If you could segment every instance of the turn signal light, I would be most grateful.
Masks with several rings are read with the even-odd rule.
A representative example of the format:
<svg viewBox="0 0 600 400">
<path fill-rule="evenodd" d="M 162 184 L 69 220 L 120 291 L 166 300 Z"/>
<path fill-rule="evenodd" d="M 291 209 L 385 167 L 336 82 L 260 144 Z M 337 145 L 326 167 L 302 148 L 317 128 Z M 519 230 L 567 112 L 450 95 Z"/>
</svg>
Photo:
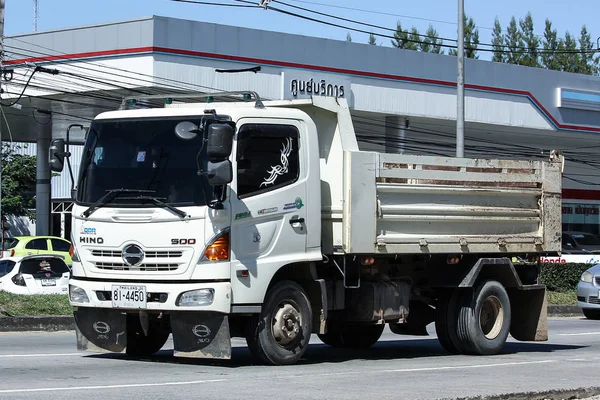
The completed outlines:
<svg viewBox="0 0 600 400">
<path fill-rule="evenodd" d="M 11 249 L 10 256 L 13 257 L 15 256 L 15 249 Z"/>
<path fill-rule="evenodd" d="M 73 257 L 74 253 L 74 247 L 71 243 L 71 245 L 69 249 L 69 253 L 70 257 Z"/>
<path fill-rule="evenodd" d="M 215 240 L 214 242 L 207 247 L 204 253 L 204 259 L 211 261 L 225 261 L 229 260 L 230 240 L 230 236 L 228 231 Z"/>
</svg>

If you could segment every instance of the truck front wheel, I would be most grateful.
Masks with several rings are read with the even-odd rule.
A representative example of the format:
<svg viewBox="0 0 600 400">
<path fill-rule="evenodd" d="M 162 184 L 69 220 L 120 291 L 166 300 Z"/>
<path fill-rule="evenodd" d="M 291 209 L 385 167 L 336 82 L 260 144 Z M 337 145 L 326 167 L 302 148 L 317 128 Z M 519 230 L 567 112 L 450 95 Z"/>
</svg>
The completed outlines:
<svg viewBox="0 0 600 400">
<path fill-rule="evenodd" d="M 312 312 L 310 303 L 306 294 L 302 287 L 291 281 L 283 281 L 278 283 L 269 290 L 264 304 L 261 313 L 249 322 L 246 340 L 250 351 L 255 358 L 264 363 L 275 365 L 286 365 L 293 364 L 300 360 L 308 346 L 312 330 Z"/>
<path fill-rule="evenodd" d="M 126 355 L 133 357 L 148 357 L 158 352 L 165 344 L 169 336 L 170 332 L 167 324 L 156 321 L 149 321 L 148 336 L 145 335 L 137 315 L 128 315 L 127 322 L 127 340 Z"/>
<path fill-rule="evenodd" d="M 467 354 L 488 355 L 500 353 L 504 346 L 509 333 L 511 320 L 511 310 L 509 297 L 503 285 L 496 281 L 490 280 L 481 283 L 473 293 L 462 293 L 460 300 L 460 308 L 458 315 L 457 334 L 462 352 Z"/>
</svg>

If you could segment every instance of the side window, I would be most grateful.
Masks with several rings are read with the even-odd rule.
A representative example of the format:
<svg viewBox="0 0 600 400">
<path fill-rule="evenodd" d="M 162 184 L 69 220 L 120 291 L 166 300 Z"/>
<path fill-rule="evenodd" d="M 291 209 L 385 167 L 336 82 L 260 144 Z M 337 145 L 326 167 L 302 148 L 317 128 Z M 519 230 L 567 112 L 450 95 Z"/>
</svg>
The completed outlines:
<svg viewBox="0 0 600 400">
<path fill-rule="evenodd" d="M 47 239 L 34 239 L 27 243 L 25 247 L 26 249 L 41 250 L 48 250 L 47 241 Z"/>
<path fill-rule="evenodd" d="M 51 239 L 51 244 L 53 251 L 68 252 L 69 252 L 70 248 L 70 243 L 62 240 L 56 239 Z"/>
<path fill-rule="evenodd" d="M 245 198 L 289 185 L 297 181 L 299 176 L 299 133 L 296 127 L 288 125 L 254 124 L 247 124 L 240 128 L 238 134 L 237 169 L 237 194 L 239 198 Z"/>
<path fill-rule="evenodd" d="M 565 247 L 575 247 L 575 243 L 574 242 L 571 238 L 570 236 L 562 234 L 562 246 Z"/>
<path fill-rule="evenodd" d="M 1 277 L 11 272 L 15 264 L 15 262 L 14 261 L 6 260 L 0 260 L 0 277 Z"/>
</svg>

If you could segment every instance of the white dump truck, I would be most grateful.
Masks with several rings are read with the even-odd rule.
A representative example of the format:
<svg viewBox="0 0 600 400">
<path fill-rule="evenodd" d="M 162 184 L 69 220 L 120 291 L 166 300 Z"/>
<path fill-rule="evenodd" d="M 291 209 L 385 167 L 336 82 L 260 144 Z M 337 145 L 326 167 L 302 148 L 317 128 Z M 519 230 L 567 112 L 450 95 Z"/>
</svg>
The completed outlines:
<svg viewBox="0 0 600 400">
<path fill-rule="evenodd" d="M 513 265 L 513 256 L 535 261 L 537 256 L 561 251 L 561 187 L 563 156 L 555 150 L 547 161 L 478 159 L 379 153 L 359 150 L 346 100 L 322 97 L 287 101 L 262 101 L 252 92 L 208 95 L 194 103 L 186 96 L 143 96 L 125 99 L 120 110 L 102 113 L 94 119 L 87 132 L 80 170 L 75 182 L 72 216 L 73 268 L 68 290 L 77 326 L 77 345 L 80 350 L 105 350 L 143 357 L 159 351 L 172 333 L 175 357 L 231 358 L 231 337 L 244 337 L 253 356 L 267 364 L 292 364 L 301 359 L 314 333 L 327 345 L 348 349 L 368 348 L 377 342 L 386 324 L 396 334 L 427 335 L 426 326 L 434 321 L 439 341 L 450 353 L 493 354 L 501 352 L 509 333 L 519 341 L 547 341 L 546 293 L 535 262 Z M 52 141 L 50 166 L 60 172 L 70 153 L 62 138 Z"/>
</svg>

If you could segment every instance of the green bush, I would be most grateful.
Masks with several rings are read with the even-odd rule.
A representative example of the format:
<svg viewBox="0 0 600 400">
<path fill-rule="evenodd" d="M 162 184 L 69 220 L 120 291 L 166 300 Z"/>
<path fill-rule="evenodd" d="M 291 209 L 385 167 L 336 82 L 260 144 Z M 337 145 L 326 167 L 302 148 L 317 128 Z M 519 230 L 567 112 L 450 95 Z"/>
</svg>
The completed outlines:
<svg viewBox="0 0 600 400">
<path fill-rule="evenodd" d="M 571 291 L 575 290 L 583 272 L 590 268 L 593 264 L 571 263 L 542 263 L 540 266 L 540 277 L 541 283 L 546 285 L 548 290 L 562 292 Z"/>
<path fill-rule="evenodd" d="M 0 307 L 4 308 L 10 315 L 19 316 L 63 315 L 71 315 L 74 307 L 70 307 L 68 295 L 64 294 L 28 295 L 18 295 L 9 293 L 4 291 L 0 291 Z"/>
</svg>

